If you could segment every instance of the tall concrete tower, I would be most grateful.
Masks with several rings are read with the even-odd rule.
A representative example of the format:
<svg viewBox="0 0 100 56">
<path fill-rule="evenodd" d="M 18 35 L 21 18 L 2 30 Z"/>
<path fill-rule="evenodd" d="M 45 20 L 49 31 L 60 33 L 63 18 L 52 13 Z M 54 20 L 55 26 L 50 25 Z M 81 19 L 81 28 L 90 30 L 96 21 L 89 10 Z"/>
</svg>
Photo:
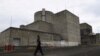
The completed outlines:
<svg viewBox="0 0 100 56">
<path fill-rule="evenodd" d="M 42 10 L 42 21 L 46 21 L 46 13 L 44 7 Z"/>
<path fill-rule="evenodd" d="M 54 13 L 50 11 L 46 11 L 43 7 L 42 11 L 39 11 L 35 13 L 34 18 L 35 21 L 44 21 L 50 23 L 51 23 L 52 20 L 54 16 Z"/>
</svg>

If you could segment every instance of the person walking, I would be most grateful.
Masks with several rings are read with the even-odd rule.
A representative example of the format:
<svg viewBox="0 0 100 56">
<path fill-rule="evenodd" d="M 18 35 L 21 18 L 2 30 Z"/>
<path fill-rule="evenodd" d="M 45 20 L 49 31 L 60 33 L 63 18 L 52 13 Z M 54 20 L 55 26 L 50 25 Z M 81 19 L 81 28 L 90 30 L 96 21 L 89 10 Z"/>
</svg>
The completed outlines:
<svg viewBox="0 0 100 56">
<path fill-rule="evenodd" d="M 34 53 L 34 56 L 36 56 L 38 51 L 40 51 L 41 55 L 44 56 L 41 45 L 40 37 L 41 36 L 37 35 L 37 44 L 36 49 Z"/>
</svg>

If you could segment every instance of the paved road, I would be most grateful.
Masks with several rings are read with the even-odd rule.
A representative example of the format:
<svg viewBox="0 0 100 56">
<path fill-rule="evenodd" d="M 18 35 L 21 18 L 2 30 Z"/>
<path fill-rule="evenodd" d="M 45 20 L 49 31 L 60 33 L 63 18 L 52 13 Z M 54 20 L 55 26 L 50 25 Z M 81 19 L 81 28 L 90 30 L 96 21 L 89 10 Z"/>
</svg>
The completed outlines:
<svg viewBox="0 0 100 56">
<path fill-rule="evenodd" d="M 43 56 L 100 56 L 100 52 L 99 54 L 100 50 L 100 46 L 87 46 L 89 47 L 85 46 L 81 46 L 83 47 L 68 47 L 64 48 L 66 47 L 60 48 L 44 48 L 43 51 L 44 49 L 44 53 L 45 55 Z M 35 56 L 33 55 L 34 51 L 32 52 L 33 51 L 28 52 L 24 51 L 23 52 L 19 52 L 7 53 L 0 53 L 0 56 Z M 37 56 L 41 56 L 39 52 Z"/>
</svg>

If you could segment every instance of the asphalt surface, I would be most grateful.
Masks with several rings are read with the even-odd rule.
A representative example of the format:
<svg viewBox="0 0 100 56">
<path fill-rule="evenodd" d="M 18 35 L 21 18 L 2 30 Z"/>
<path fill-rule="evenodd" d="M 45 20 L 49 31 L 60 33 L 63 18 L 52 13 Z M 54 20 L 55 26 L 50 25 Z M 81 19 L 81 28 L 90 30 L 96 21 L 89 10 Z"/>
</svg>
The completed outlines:
<svg viewBox="0 0 100 56">
<path fill-rule="evenodd" d="M 44 56 L 100 56 L 100 46 L 80 46 L 78 47 L 62 47 L 48 48 L 49 47 L 43 48 Z M 34 56 L 33 53 L 34 53 L 34 49 L 30 51 L 29 50 L 21 49 L 16 51 L 15 51 L 11 53 L 6 53 L 2 52 L 1 51 L 0 56 Z M 41 55 L 38 51 L 37 56 L 41 56 Z"/>
</svg>

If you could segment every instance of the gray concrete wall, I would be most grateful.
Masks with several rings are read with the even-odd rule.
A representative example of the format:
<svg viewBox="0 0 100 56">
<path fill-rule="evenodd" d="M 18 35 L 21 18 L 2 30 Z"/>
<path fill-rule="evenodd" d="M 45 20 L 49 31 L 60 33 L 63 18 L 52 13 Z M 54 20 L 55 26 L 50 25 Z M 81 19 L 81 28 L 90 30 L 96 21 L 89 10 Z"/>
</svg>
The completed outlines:
<svg viewBox="0 0 100 56">
<path fill-rule="evenodd" d="M 80 30 L 86 35 L 92 34 L 92 26 L 86 23 L 81 23 L 80 26 Z"/>
<path fill-rule="evenodd" d="M 97 33 L 96 36 L 96 44 L 100 44 L 100 33 Z"/>
<path fill-rule="evenodd" d="M 80 31 L 79 18 L 73 14 L 68 11 L 64 10 L 66 11 L 62 11 L 60 12 L 55 14 L 55 18 L 51 21 L 54 21 L 52 22 L 54 26 L 54 32 L 60 34 L 62 35 L 60 36 L 64 37 L 62 38 L 70 43 L 68 44 L 80 44 Z"/>
<path fill-rule="evenodd" d="M 10 32 L 11 31 L 7 29 L 7 30 L 4 31 L 0 33 L 0 46 L 3 46 L 8 44 L 9 42 Z"/>
<path fill-rule="evenodd" d="M 49 43 L 53 43 L 53 41 L 60 41 L 61 39 L 60 35 L 57 34 L 54 34 L 54 33 L 47 33 L 48 32 L 32 31 L 32 30 L 20 29 L 20 28 L 10 28 L 10 29 L 7 29 L 7 31 L 4 32 L 4 33 L 3 32 L 1 36 L 2 36 L 2 38 L 0 37 L 0 39 L 2 39 L 2 41 L 0 42 L 1 45 L 0 46 L 2 45 L 2 46 L 5 45 L 7 43 L 9 44 L 9 39 L 11 44 L 16 45 L 14 44 L 14 38 L 20 38 L 20 43 L 19 43 L 19 46 L 36 45 L 37 42 L 36 41 L 37 41 L 37 35 L 40 35 L 40 38 L 42 43 L 43 42 L 43 45 L 45 45 L 45 44 L 48 45 Z M 11 33 L 11 36 L 9 36 L 9 33 Z M 10 30 L 11 29 L 11 32 L 9 32 Z M 46 43 L 44 44 L 44 43 Z M 3 45 L 2 44 L 3 44 Z"/>
<path fill-rule="evenodd" d="M 33 23 L 26 26 L 24 27 L 27 29 L 40 31 L 45 32 L 49 32 L 53 33 L 53 25 L 47 22 L 43 21 L 37 21 Z"/>
<path fill-rule="evenodd" d="M 66 15 L 67 27 L 68 40 L 70 42 L 71 41 L 72 42 L 76 42 L 80 43 L 80 28 L 79 21 L 79 17 L 78 17 L 70 12 L 68 11 L 66 11 Z"/>
</svg>

